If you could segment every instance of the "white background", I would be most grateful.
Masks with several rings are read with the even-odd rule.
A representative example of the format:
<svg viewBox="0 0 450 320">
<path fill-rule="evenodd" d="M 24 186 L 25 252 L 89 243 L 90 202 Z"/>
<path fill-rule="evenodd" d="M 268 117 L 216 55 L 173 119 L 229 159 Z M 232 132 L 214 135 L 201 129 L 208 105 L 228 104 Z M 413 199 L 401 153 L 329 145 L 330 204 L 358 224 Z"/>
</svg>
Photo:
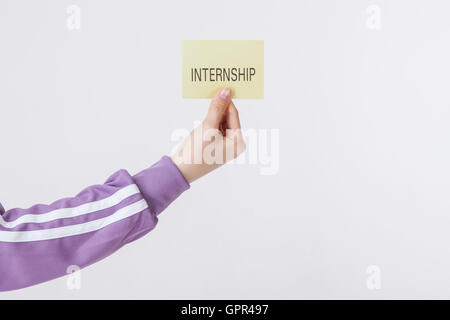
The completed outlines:
<svg viewBox="0 0 450 320">
<path fill-rule="evenodd" d="M 0 298 L 111 298 L 188 299 L 243 298 L 264 299 L 341 298 L 450 298 L 450 89 L 449 1 L 402 0 L 292 1 L 1 1 L 0 6 L 0 200 L 7 209 L 51 202 L 62 197 L 72 196 L 88 185 L 101 183 L 117 169 L 126 168 L 132 175 L 154 163 L 174 146 L 169 137 L 176 128 L 189 128 L 206 113 L 209 101 L 181 99 L 181 39 L 256 39 L 265 41 L 265 100 L 236 100 L 244 129 L 280 129 L 280 166 L 277 176 L 260 176 L 261 165 L 229 165 L 197 182 L 162 214 L 157 229 L 108 258 L 81 271 L 81 290 L 67 290 L 65 277 L 16 292 L 0 293 Z M 66 27 L 66 7 L 72 3 L 81 7 L 81 29 L 72 31 Z M 366 268 L 376 264 L 381 270 L 381 290 L 368 290 Z M 381 31 L 367 28 L 367 6 L 374 4 L 381 9 Z"/>
</svg>

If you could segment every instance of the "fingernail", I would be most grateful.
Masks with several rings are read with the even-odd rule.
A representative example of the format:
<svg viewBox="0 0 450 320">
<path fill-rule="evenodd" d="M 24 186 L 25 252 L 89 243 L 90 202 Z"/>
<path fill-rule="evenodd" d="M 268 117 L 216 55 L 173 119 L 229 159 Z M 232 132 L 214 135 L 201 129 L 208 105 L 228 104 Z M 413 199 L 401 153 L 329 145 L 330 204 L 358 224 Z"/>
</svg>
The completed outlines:
<svg viewBox="0 0 450 320">
<path fill-rule="evenodd" d="M 219 97 L 225 100 L 228 99 L 231 93 L 231 90 L 228 88 L 224 88 L 220 91 L 219 96 Z"/>
</svg>

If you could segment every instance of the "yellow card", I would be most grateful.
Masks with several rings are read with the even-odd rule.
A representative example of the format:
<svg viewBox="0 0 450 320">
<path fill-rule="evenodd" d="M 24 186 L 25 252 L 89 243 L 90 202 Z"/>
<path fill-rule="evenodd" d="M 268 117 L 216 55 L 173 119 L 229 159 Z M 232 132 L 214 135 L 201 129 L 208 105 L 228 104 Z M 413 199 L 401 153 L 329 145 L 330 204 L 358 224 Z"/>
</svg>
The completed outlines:
<svg viewBox="0 0 450 320">
<path fill-rule="evenodd" d="M 260 40 L 182 40 L 182 82 L 183 98 L 211 98 L 221 87 L 228 87 L 232 89 L 233 94 L 232 98 L 253 99 L 262 99 L 264 96 L 264 41 Z"/>
</svg>

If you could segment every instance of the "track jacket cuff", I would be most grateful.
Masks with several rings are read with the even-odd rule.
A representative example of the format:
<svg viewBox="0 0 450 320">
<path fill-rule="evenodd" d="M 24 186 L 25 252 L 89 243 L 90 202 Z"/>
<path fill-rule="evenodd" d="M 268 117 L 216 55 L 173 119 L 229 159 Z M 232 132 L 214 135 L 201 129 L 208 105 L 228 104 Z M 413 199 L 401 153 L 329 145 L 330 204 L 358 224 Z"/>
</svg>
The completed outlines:
<svg viewBox="0 0 450 320">
<path fill-rule="evenodd" d="M 160 160 L 149 168 L 142 171 L 134 176 L 133 179 L 137 185 L 150 207 L 151 212 L 157 215 L 163 211 L 166 207 L 185 191 L 190 188 L 189 184 L 171 159 L 167 156 L 163 156 Z"/>
</svg>

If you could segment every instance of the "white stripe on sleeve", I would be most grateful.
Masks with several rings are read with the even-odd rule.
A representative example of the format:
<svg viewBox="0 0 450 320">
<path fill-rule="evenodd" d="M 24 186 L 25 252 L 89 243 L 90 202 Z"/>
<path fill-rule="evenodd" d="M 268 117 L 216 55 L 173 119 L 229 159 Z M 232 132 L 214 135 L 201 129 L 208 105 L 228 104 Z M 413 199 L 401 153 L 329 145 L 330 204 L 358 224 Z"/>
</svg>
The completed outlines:
<svg viewBox="0 0 450 320">
<path fill-rule="evenodd" d="M 118 210 L 113 214 L 100 219 L 95 220 L 80 224 L 48 229 L 27 231 L 0 231 L 0 242 L 28 242 L 61 238 L 78 235 L 102 229 L 103 228 L 114 223 L 139 213 L 148 208 L 148 205 L 144 198 Z"/>
<path fill-rule="evenodd" d="M 131 184 L 119 190 L 112 195 L 104 199 L 87 203 L 73 208 L 63 208 L 54 210 L 47 213 L 39 214 L 26 214 L 13 221 L 5 221 L 0 214 L 0 226 L 7 228 L 14 228 L 21 224 L 30 223 L 42 223 L 64 218 L 71 218 L 110 208 L 118 204 L 122 201 L 131 196 L 140 193 L 140 191 L 136 184 Z"/>
</svg>

